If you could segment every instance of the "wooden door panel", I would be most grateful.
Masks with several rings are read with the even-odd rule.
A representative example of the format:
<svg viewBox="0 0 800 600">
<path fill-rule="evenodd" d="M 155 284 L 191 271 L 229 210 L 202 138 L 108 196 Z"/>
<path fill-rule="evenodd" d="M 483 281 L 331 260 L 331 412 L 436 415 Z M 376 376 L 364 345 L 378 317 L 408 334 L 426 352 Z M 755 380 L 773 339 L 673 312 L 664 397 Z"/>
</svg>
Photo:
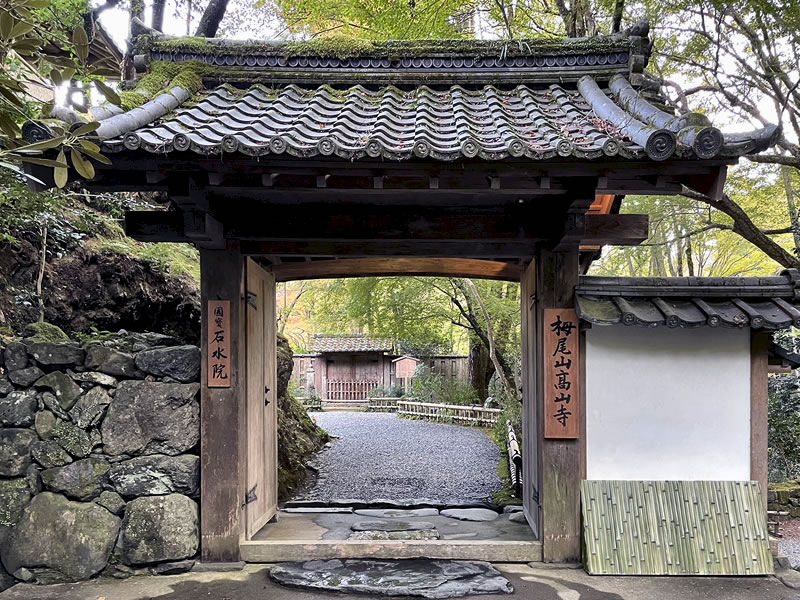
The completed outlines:
<svg viewBox="0 0 800 600">
<path fill-rule="evenodd" d="M 276 349 L 274 310 L 275 299 L 274 276 L 267 272 L 251 259 L 248 259 L 246 277 L 247 303 L 247 361 L 247 474 L 245 506 L 245 538 L 250 539 L 277 511 L 277 444 L 275 411 Z"/>
</svg>

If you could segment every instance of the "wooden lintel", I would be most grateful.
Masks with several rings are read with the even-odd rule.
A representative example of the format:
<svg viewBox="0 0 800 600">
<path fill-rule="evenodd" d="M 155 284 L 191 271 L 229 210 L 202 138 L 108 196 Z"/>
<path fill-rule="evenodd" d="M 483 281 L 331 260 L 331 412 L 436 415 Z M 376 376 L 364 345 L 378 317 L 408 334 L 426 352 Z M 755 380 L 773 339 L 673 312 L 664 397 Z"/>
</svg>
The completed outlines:
<svg viewBox="0 0 800 600">
<path fill-rule="evenodd" d="M 183 215 L 184 219 L 184 235 L 190 240 L 200 247 L 210 249 L 221 249 L 225 247 L 224 227 L 218 220 L 208 213 L 200 211 L 184 211 Z"/>
<path fill-rule="evenodd" d="M 374 189 L 383 189 L 384 185 L 384 177 L 382 176 L 374 176 L 373 179 L 373 185 Z"/>
<path fill-rule="evenodd" d="M 491 242 L 470 240 L 458 241 L 402 240 L 354 240 L 350 241 L 334 240 L 279 240 L 275 241 L 241 241 L 242 253 L 248 255 L 306 256 L 331 258 L 336 257 L 391 257 L 395 256 L 412 257 L 453 257 L 457 258 L 500 259 L 531 258 L 537 246 L 534 242 L 522 240 L 496 241 Z"/>
<path fill-rule="evenodd" d="M 307 262 L 284 263 L 273 265 L 270 270 L 274 273 L 277 281 L 282 281 L 363 276 L 390 276 L 394 275 L 417 276 L 437 276 L 442 275 L 460 277 L 468 277 L 512 281 L 519 281 L 522 273 L 522 265 L 496 261 L 454 258 L 407 258 L 387 257 L 385 258 L 356 258 L 337 260 L 323 260 Z"/>
<path fill-rule="evenodd" d="M 501 186 L 501 181 L 499 176 L 489 176 L 489 182 L 491 191 L 492 190 L 499 190 Z"/>
<path fill-rule="evenodd" d="M 431 175 L 429 178 L 429 189 L 434 190 L 439 189 L 439 179 L 438 175 Z"/>
<path fill-rule="evenodd" d="M 261 175 L 262 183 L 262 187 L 273 187 L 274 182 L 278 175 L 278 173 L 267 173 Z"/>
<path fill-rule="evenodd" d="M 208 175 L 209 185 L 214 186 L 218 186 L 222 184 L 225 180 L 225 175 L 222 173 L 209 173 Z"/>
<path fill-rule="evenodd" d="M 162 182 L 167 179 L 168 175 L 162 171 L 147 171 L 145 176 L 146 184 L 157 184 Z"/>
<path fill-rule="evenodd" d="M 645 214 L 586 214 L 585 219 L 585 228 L 584 233 L 580 240 L 582 245 L 591 246 L 614 245 L 639 245 L 649 237 L 649 217 Z"/>
</svg>

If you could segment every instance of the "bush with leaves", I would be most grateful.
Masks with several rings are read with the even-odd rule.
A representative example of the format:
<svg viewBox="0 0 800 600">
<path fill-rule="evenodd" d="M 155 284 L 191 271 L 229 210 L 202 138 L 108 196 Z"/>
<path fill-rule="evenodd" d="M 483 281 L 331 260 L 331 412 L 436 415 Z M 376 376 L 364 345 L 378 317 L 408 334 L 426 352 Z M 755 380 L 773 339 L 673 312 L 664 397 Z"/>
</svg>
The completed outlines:
<svg viewBox="0 0 800 600">
<path fill-rule="evenodd" d="M 379 386 L 369 391 L 367 395 L 368 398 L 399 398 L 403 396 L 404 391 L 401 387 L 395 386 Z"/>
<path fill-rule="evenodd" d="M 418 366 L 414 374 L 411 394 L 417 401 L 424 402 L 468 406 L 480 404 L 476 390 L 466 382 L 453 378 L 446 377 L 435 373 L 429 366 Z"/>
</svg>

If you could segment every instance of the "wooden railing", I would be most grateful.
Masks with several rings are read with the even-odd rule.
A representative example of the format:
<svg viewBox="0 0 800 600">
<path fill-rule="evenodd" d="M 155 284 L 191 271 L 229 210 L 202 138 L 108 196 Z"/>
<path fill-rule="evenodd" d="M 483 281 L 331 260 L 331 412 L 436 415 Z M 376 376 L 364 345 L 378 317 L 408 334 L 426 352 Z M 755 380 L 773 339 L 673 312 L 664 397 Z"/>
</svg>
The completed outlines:
<svg viewBox="0 0 800 600">
<path fill-rule="evenodd" d="M 369 398 L 369 403 L 367 407 L 367 412 L 397 412 L 398 408 L 397 409 L 398 398 L 394 397 L 377 397 L 373 398 Z"/>
<path fill-rule="evenodd" d="M 397 411 L 398 415 L 425 419 L 435 421 L 474 426 L 490 427 L 497 423 L 502 409 L 492 408 L 485 408 L 481 406 L 467 406 L 417 402 L 404 400 L 397 400 Z"/>
<path fill-rule="evenodd" d="M 366 401 L 370 391 L 378 387 L 378 380 L 327 380 L 327 390 L 326 401 L 333 402 L 343 402 L 354 401 L 352 402 Z"/>
</svg>

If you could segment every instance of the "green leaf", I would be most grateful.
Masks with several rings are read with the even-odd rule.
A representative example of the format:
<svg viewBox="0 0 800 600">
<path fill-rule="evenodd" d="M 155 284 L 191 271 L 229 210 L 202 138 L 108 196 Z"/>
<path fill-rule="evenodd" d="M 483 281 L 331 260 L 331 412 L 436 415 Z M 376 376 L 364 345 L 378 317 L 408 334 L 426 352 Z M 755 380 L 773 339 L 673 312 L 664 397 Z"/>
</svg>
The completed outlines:
<svg viewBox="0 0 800 600">
<path fill-rule="evenodd" d="M 5 133 L 7 137 L 12 138 L 16 138 L 20 132 L 19 128 L 15 122 L 6 115 L 0 112 L 0 129 Z"/>
<path fill-rule="evenodd" d="M 112 161 L 107 157 L 103 155 L 99 152 L 94 151 L 84 147 L 84 151 L 87 155 L 101 163 L 107 165 L 112 165 Z M 83 145 L 84 140 L 81 140 L 81 144 Z"/>
<path fill-rule="evenodd" d="M 50 0 L 26 0 L 25 4 L 28 8 L 33 9 L 39 9 L 48 8 L 50 4 Z"/>
<path fill-rule="evenodd" d="M 57 56 L 45 55 L 43 58 L 48 62 L 54 65 L 64 67 L 71 67 L 75 65 L 72 59 L 61 56 Z"/>
<path fill-rule="evenodd" d="M 30 22 L 21 21 L 14 26 L 10 33 L 10 37 L 13 39 L 14 38 L 20 37 L 26 34 L 32 30 L 34 25 Z"/>
<path fill-rule="evenodd" d="M 68 178 L 68 167 L 59 167 L 54 169 L 54 179 L 55 183 L 58 188 L 62 188 L 66 185 Z M 66 164 L 66 159 L 64 150 L 62 149 L 59 153 L 57 159 L 58 162 L 62 162 Z"/>
<path fill-rule="evenodd" d="M 57 168 L 66 168 L 67 164 L 64 162 L 59 162 L 55 160 L 41 158 L 35 157 L 21 156 L 17 158 L 21 161 L 42 166 Z"/>
<path fill-rule="evenodd" d="M 58 69 L 54 68 L 50 71 L 50 78 L 56 86 L 63 84 L 63 80 L 61 72 Z"/>
<path fill-rule="evenodd" d="M 120 69 L 111 67 L 103 66 L 98 66 L 90 69 L 90 75 L 96 76 L 109 77 L 120 77 Z"/>
<path fill-rule="evenodd" d="M 57 137 L 26 145 L 15 149 L 16 152 L 41 152 L 41 151 L 58 147 L 65 139 L 63 136 Z"/>
<path fill-rule="evenodd" d="M 87 161 L 79 151 L 74 148 L 71 149 L 72 162 L 77 172 L 86 179 L 93 179 L 95 175 L 94 167 L 91 162 Z"/>
<path fill-rule="evenodd" d="M 62 70 L 61 75 L 63 80 L 66 81 L 70 81 L 74 76 L 77 70 L 73 67 L 67 67 Z"/>
<path fill-rule="evenodd" d="M 96 144 L 90 141 L 83 139 L 78 140 L 80 144 L 88 155 L 89 151 L 99 153 L 101 148 Z"/>
<path fill-rule="evenodd" d="M 70 133 L 75 136 L 85 135 L 93 132 L 100 127 L 100 122 L 96 121 L 86 123 L 80 126 Z"/>
<path fill-rule="evenodd" d="M 73 30 L 72 40 L 78 54 L 82 62 L 86 62 L 88 55 L 88 43 L 89 45 L 88 36 L 82 26 L 76 26 Z"/>
<path fill-rule="evenodd" d="M 101 81 L 95 80 L 94 82 L 98 89 L 112 105 L 118 106 L 121 104 L 121 100 L 117 93 L 111 88 L 107 85 Z"/>
<path fill-rule="evenodd" d="M 5 10 L 0 13 L 0 37 L 7 40 L 11 38 L 11 33 L 15 25 L 15 19 L 11 13 Z"/>
</svg>

